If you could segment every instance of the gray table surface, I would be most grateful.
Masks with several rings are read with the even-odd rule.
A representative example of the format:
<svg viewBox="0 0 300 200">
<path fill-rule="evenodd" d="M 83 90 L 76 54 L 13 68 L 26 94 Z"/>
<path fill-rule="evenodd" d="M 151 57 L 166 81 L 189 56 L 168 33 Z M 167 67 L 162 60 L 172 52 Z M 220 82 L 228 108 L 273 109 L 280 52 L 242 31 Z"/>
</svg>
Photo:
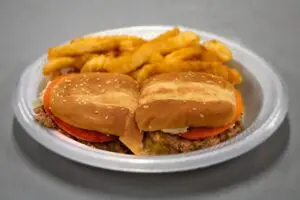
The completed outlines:
<svg viewBox="0 0 300 200">
<path fill-rule="evenodd" d="M 300 171 L 300 144 L 299 124 L 300 110 L 298 100 L 300 92 L 297 88 L 300 84 L 300 68 L 299 64 L 300 48 L 300 1 L 296 0 L 197 0 L 132 1 L 76 0 L 49 1 L 27 0 L 1 0 L 0 5 L 0 93 L 0 200 L 46 200 L 61 199 L 68 200 L 83 199 L 87 200 L 100 199 L 205 199 L 213 200 L 253 199 L 299 199 Z M 11 107 L 11 99 L 18 79 L 23 69 L 43 53 L 50 46 L 83 34 L 100 30 L 124 26 L 141 25 L 152 25 L 155 24 L 179 24 L 209 31 L 228 37 L 249 47 L 267 60 L 282 73 L 289 89 L 290 107 L 288 116 L 278 131 L 261 146 L 239 158 L 207 169 L 175 174 L 150 175 L 121 173 L 87 167 L 67 160 L 47 150 L 31 139 L 14 118 Z"/>
</svg>

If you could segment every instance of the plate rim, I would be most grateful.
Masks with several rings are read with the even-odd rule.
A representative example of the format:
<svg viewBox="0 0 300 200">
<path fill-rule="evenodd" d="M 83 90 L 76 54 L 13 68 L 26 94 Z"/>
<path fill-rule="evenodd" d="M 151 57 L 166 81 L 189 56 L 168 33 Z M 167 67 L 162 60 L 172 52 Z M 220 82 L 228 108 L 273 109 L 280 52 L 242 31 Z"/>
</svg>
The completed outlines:
<svg viewBox="0 0 300 200">
<path fill-rule="evenodd" d="M 13 98 L 13 107 L 15 115 L 22 126 L 31 137 L 48 149 L 64 157 L 86 165 L 119 171 L 130 172 L 157 173 L 183 171 L 206 167 L 237 157 L 249 151 L 263 142 L 272 135 L 277 128 L 281 125 L 287 113 L 288 107 L 288 97 L 285 83 L 277 71 L 268 63 L 265 60 L 249 49 L 231 40 L 213 33 L 181 26 L 176 26 L 183 30 L 188 30 L 209 35 L 214 38 L 229 42 L 241 49 L 263 63 L 273 74 L 273 75 L 281 85 L 281 100 L 279 103 L 283 104 L 282 109 L 277 112 L 276 123 L 271 126 L 264 134 L 251 134 L 251 137 L 249 136 L 237 141 L 232 145 L 222 147 L 223 152 L 212 151 L 201 154 L 201 159 L 206 159 L 205 163 L 198 163 L 190 166 L 169 168 L 157 168 L 157 159 L 149 159 L 149 157 L 128 156 L 104 151 L 101 151 L 102 162 L 115 162 L 113 157 L 118 157 L 120 164 L 112 163 L 108 165 L 99 164 L 99 162 L 95 162 L 100 156 L 91 155 L 95 153 L 85 154 L 85 151 L 78 151 L 78 147 L 68 145 L 60 144 L 64 141 L 54 141 L 53 136 L 44 134 L 34 134 L 37 130 L 33 127 L 28 125 L 22 111 L 22 106 L 19 101 L 20 99 L 19 94 L 20 90 L 19 81 L 18 84 L 18 88 Z M 139 30 L 152 30 L 156 29 L 162 31 L 170 29 L 175 26 L 165 25 L 163 26 L 133 26 L 111 29 L 90 33 L 85 35 L 93 35 L 104 34 L 123 31 L 133 30 L 137 32 Z M 197 156 L 191 156 L 187 153 L 179 158 L 175 155 L 169 156 L 158 156 L 163 159 L 167 157 L 168 162 L 163 162 L 158 165 L 167 164 L 177 164 L 177 165 Z M 45 58 L 45 53 L 32 64 L 26 67 L 21 76 L 20 80 L 25 76 L 26 72 L 38 62 Z M 127 162 L 130 161 L 130 164 L 126 167 L 120 166 L 122 162 Z M 129 168 L 134 165 L 143 165 L 144 167 L 139 168 L 135 167 Z M 52 137 L 52 143 L 46 142 L 48 138 L 46 137 Z M 65 151 L 59 151 L 62 147 Z M 240 149 L 240 151 L 233 151 L 236 149 Z M 217 153 L 218 159 L 215 159 Z M 92 163 L 91 160 L 95 160 Z"/>
</svg>

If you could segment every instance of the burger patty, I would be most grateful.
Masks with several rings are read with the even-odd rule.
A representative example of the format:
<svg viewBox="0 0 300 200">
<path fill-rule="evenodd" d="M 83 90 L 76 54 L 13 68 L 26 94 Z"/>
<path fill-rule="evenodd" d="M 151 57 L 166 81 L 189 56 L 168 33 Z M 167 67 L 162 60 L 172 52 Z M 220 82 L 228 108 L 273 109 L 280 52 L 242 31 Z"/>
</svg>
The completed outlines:
<svg viewBox="0 0 300 200">
<path fill-rule="evenodd" d="M 89 146 L 92 147 L 103 150 L 119 153 L 128 154 L 132 154 L 130 150 L 118 140 L 109 142 L 99 143 L 95 143 L 83 141 L 76 138 L 70 135 L 64 131 L 60 129 L 52 119 L 52 117 L 48 114 L 45 111 L 43 106 L 38 106 L 40 107 L 35 108 L 34 112 L 36 113 L 35 118 L 37 122 L 44 126 L 48 128 L 56 129 L 57 130 L 63 134 L 79 142 Z"/>
<path fill-rule="evenodd" d="M 241 121 L 237 121 L 233 127 L 229 129 L 215 137 L 211 137 L 199 140 L 188 140 L 176 135 L 163 132 L 159 131 L 153 132 L 146 132 L 144 135 L 144 143 L 146 152 L 151 155 L 163 155 L 180 153 L 184 153 L 207 148 L 216 145 L 229 139 L 239 134 L 242 130 Z M 52 119 L 50 115 L 46 113 L 43 106 L 35 108 L 35 118 L 37 122 L 46 127 L 59 130 L 63 134 L 79 142 L 92 147 L 103 150 L 119 153 L 128 154 L 133 154 L 130 150 L 118 140 L 110 142 L 100 143 L 93 143 L 80 140 L 77 139 L 60 129 L 58 127 Z"/>
<path fill-rule="evenodd" d="M 229 129 L 215 137 L 211 137 L 199 140 L 188 140 L 176 135 L 172 134 L 165 133 L 160 131 L 146 133 L 144 139 L 145 149 L 149 154 L 156 155 L 169 154 L 184 153 L 202 149 L 214 146 L 231 138 L 237 135 L 241 132 L 243 128 L 242 129 L 241 121 L 237 121 L 233 127 Z"/>
</svg>

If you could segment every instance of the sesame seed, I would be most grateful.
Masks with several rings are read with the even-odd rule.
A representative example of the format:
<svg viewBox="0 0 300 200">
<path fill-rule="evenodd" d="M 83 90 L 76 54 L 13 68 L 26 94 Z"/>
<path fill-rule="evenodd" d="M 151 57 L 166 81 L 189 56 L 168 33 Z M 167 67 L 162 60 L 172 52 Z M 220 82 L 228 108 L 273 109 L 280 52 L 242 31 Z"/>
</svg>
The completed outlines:
<svg viewBox="0 0 300 200">
<path fill-rule="evenodd" d="M 97 114 L 100 112 L 97 110 L 95 110 L 94 113 Z"/>
<path fill-rule="evenodd" d="M 112 106 L 107 106 L 108 109 L 112 109 Z"/>
<path fill-rule="evenodd" d="M 127 108 L 122 107 L 121 110 L 125 110 Z"/>
<path fill-rule="evenodd" d="M 200 118 L 204 118 L 204 114 L 201 113 L 200 116 Z"/>
<path fill-rule="evenodd" d="M 65 84 L 63 88 L 66 89 L 67 87 Z"/>
<path fill-rule="evenodd" d="M 100 91 L 104 93 L 105 91 L 105 89 L 103 89 Z"/>
<path fill-rule="evenodd" d="M 193 111 L 194 109 L 194 111 L 198 109 L 196 108 L 192 108 Z"/>
<path fill-rule="evenodd" d="M 206 102 L 203 102 L 203 104 L 206 104 Z"/>
<path fill-rule="evenodd" d="M 143 108 L 147 108 L 145 109 L 149 108 L 149 105 L 144 105 Z"/>
<path fill-rule="evenodd" d="M 81 83 L 78 85 L 82 86 L 85 84 Z"/>
<path fill-rule="evenodd" d="M 97 85 L 97 87 L 102 87 L 102 85 Z"/>
<path fill-rule="evenodd" d="M 64 99 L 61 101 L 66 102 L 66 100 Z"/>
<path fill-rule="evenodd" d="M 104 83 L 108 84 L 112 82 L 111 81 L 109 80 Z"/>
<path fill-rule="evenodd" d="M 84 101 L 83 104 L 87 104 L 88 103 Z"/>
<path fill-rule="evenodd" d="M 65 80 L 66 83 L 70 83 L 72 81 L 68 79 Z"/>
<path fill-rule="evenodd" d="M 108 118 L 108 116 L 105 116 L 106 121 Z"/>
<path fill-rule="evenodd" d="M 118 79 L 115 79 L 114 82 L 118 82 Z"/>
<path fill-rule="evenodd" d="M 99 81 L 101 79 L 98 77 L 95 79 Z"/>
</svg>

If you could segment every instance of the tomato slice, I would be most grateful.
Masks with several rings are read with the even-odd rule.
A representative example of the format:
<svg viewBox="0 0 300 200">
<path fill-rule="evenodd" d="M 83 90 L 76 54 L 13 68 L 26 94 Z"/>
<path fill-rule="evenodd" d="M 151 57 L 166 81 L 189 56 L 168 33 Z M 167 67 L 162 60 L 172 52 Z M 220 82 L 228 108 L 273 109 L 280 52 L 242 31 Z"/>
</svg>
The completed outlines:
<svg viewBox="0 0 300 200">
<path fill-rule="evenodd" d="M 244 109 L 243 106 L 243 102 L 242 97 L 239 91 L 237 90 L 235 90 L 236 102 L 236 115 L 233 121 L 227 125 L 223 126 L 224 127 L 212 128 L 205 128 L 201 127 L 197 128 L 190 128 L 192 129 L 182 135 L 181 136 L 181 137 L 192 140 L 196 140 L 203 139 L 209 137 L 213 137 L 218 135 L 230 128 L 231 126 L 235 124 L 237 120 L 239 120 L 242 114 Z"/>
<path fill-rule="evenodd" d="M 80 140 L 86 141 L 89 142 L 106 142 L 113 141 L 117 139 L 117 137 L 108 135 L 95 131 L 91 131 L 78 128 L 75 127 L 71 125 L 52 115 L 50 107 L 51 91 L 54 87 L 56 85 L 65 80 L 65 78 L 71 75 L 65 75 L 67 76 L 62 76 L 57 78 L 52 81 L 46 89 L 45 93 L 44 94 L 43 101 L 44 107 L 46 112 L 52 116 L 53 116 L 53 119 L 59 128 L 60 128 L 70 135 Z"/>
</svg>

